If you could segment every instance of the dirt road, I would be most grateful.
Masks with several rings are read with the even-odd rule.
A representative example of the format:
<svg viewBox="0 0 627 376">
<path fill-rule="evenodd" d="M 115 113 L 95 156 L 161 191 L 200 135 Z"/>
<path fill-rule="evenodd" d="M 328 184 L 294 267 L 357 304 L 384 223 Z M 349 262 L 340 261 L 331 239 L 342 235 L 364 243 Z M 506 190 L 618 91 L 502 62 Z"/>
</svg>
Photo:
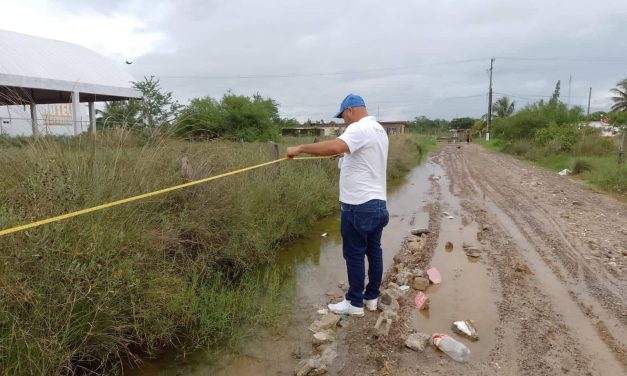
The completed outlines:
<svg viewBox="0 0 627 376">
<path fill-rule="evenodd" d="M 429 311 L 419 311 L 413 306 L 414 290 L 401 298 L 400 321 L 394 324 L 388 337 L 378 340 L 373 337 L 373 327 L 378 314 L 371 313 L 361 320 L 352 320 L 341 345 L 342 355 L 332 371 L 342 375 L 372 374 L 409 375 L 423 374 L 470 375 L 621 375 L 627 372 L 627 205 L 605 195 L 592 192 L 576 180 L 539 168 L 535 168 L 506 155 L 490 152 L 476 145 L 445 145 L 429 159 L 436 172 L 432 178 L 425 181 L 431 188 L 425 210 L 429 212 L 429 234 L 418 251 L 401 250 L 395 261 L 405 268 L 436 266 L 443 275 L 443 284 L 427 288 L 431 303 Z M 472 358 L 468 364 L 456 363 L 445 355 L 428 347 L 424 352 L 415 352 L 404 347 L 404 340 L 410 332 L 450 332 L 451 320 L 474 319 L 481 339 L 474 343 L 455 336 L 471 348 Z M 478 259 L 465 256 L 463 243 L 479 246 L 483 252 Z M 387 273 L 387 281 L 395 279 L 393 269 Z"/>
</svg>

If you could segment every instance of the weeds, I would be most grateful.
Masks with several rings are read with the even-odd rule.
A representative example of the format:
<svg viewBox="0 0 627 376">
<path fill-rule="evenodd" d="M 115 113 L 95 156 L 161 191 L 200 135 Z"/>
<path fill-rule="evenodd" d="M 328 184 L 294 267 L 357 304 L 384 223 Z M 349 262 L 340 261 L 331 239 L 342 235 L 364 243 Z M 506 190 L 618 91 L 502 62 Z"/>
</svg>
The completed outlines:
<svg viewBox="0 0 627 376">
<path fill-rule="evenodd" d="M 581 135 L 568 152 L 564 151 L 560 142 L 547 141 L 544 146 L 530 139 L 521 139 L 508 142 L 498 139 L 487 142 L 481 141 L 480 143 L 489 149 L 505 152 L 536 163 L 544 167 L 557 171 L 567 168 L 571 170 L 581 178 L 600 190 L 623 195 L 627 194 L 627 164 L 617 165 L 618 142 L 617 138 L 603 137 L 597 134 L 588 132 Z"/>
<path fill-rule="evenodd" d="M 86 215 L 3 237 L 0 243 L 0 368 L 7 374 L 83 374 L 118 372 L 122 362 L 156 354 L 168 347 L 185 352 L 201 346 L 234 346 L 250 327 L 269 323 L 281 307 L 275 304 L 291 274 L 268 266 L 280 244 L 305 232 L 313 220 L 333 213 L 337 207 L 337 168 L 335 160 L 290 161 L 266 168 Z M 113 130 L 101 133 L 95 142 L 89 135 L 75 138 L 43 138 L 35 144 L 29 140 L 1 140 L 0 159 L 0 191 L 4 193 L 0 206 L 0 229 L 9 227 L 200 178 L 269 160 L 267 143 L 188 142 L 154 134 L 137 137 L 127 131 Z M 389 175 L 398 178 L 418 162 L 421 151 L 416 145 L 415 136 L 390 137 Z M 185 156 L 189 166 L 182 172 L 181 161 Z M 422 139 L 423 153 L 432 144 Z"/>
</svg>

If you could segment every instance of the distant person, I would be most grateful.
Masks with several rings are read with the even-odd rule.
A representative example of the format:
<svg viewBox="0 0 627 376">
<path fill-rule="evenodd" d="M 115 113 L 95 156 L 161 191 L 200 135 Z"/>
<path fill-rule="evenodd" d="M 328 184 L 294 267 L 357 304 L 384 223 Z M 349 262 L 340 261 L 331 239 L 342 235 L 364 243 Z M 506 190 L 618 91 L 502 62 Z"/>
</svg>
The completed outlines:
<svg viewBox="0 0 627 376">
<path fill-rule="evenodd" d="M 376 311 L 383 272 L 383 261 L 381 245 L 382 229 L 388 224 L 389 216 L 386 206 L 386 173 L 388 149 L 388 138 L 386 132 L 373 116 L 369 116 L 363 99 L 357 95 L 350 94 L 343 100 L 335 117 L 343 119 L 347 127 L 343 134 L 332 140 L 317 143 L 294 146 L 287 149 L 287 157 L 292 158 L 302 153 L 324 156 L 344 154 L 341 162 L 339 196 L 341 211 L 341 233 L 343 241 L 343 256 L 346 262 L 349 288 L 343 301 L 328 306 L 331 312 L 356 316 L 364 316 L 364 303 L 370 311 Z M 368 260 L 368 284 L 365 288 L 365 256 Z"/>
<path fill-rule="evenodd" d="M 468 145 L 471 141 L 471 133 L 470 131 L 466 131 L 466 141 Z"/>
</svg>

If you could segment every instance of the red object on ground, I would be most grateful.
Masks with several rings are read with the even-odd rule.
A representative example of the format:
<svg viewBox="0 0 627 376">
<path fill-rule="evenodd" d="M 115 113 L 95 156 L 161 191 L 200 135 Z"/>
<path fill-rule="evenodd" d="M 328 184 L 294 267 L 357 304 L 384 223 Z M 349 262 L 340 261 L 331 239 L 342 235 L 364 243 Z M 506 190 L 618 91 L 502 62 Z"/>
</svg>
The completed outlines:
<svg viewBox="0 0 627 376">
<path fill-rule="evenodd" d="M 422 292 L 418 292 L 418 293 L 415 298 L 415 304 L 418 309 L 421 309 L 422 307 L 425 303 L 427 299 L 426 295 Z"/>
<path fill-rule="evenodd" d="M 429 278 L 429 279 L 432 283 L 437 284 L 441 283 L 442 279 L 440 272 L 434 267 L 431 268 L 426 271 Z"/>
</svg>

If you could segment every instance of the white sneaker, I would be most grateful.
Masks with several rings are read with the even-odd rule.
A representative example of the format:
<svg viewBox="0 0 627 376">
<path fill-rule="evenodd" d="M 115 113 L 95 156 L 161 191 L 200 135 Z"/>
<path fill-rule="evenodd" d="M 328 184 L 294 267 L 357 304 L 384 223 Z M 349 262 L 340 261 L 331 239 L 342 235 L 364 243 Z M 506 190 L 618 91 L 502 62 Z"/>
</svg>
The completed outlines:
<svg viewBox="0 0 627 376">
<path fill-rule="evenodd" d="M 364 309 L 362 308 L 353 306 L 350 302 L 345 299 L 339 303 L 333 304 L 329 304 L 328 307 L 330 311 L 336 314 L 347 314 L 353 316 L 361 317 L 364 316 Z"/>
<path fill-rule="evenodd" d="M 378 307 L 378 298 L 373 298 L 375 299 L 368 300 L 364 300 L 364 304 L 367 308 L 368 310 L 372 311 L 376 311 Z"/>
</svg>

